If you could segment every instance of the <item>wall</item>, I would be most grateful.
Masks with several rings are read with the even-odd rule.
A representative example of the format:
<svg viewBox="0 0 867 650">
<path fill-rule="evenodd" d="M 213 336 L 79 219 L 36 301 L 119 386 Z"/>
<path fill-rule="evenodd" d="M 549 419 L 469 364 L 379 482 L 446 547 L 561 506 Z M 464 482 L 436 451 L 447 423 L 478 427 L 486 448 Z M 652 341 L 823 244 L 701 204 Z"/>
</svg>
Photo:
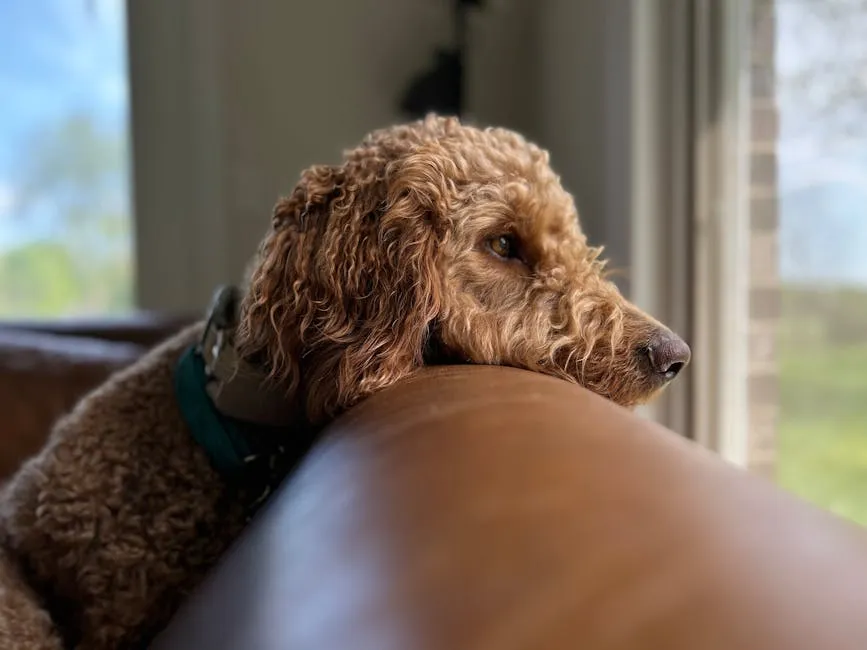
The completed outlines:
<svg viewBox="0 0 867 650">
<path fill-rule="evenodd" d="M 450 42 L 450 2 L 425 0 L 321 0 L 311 2 L 209 0 L 129 2 L 129 17 L 131 71 L 133 78 L 133 126 L 139 297 L 143 307 L 187 311 L 205 303 L 216 284 L 237 281 L 268 225 L 271 206 L 279 195 L 290 191 L 302 169 L 311 163 L 332 161 L 370 129 L 403 119 L 396 107 L 408 80 L 431 63 L 436 46 Z M 616 266 L 628 266 L 630 229 L 623 188 L 628 182 L 628 111 L 624 111 L 627 58 L 614 56 L 629 37 L 629 0 L 489 0 L 486 10 L 473 16 L 467 90 L 469 120 L 519 129 L 549 148 L 565 185 L 575 193 L 585 228 L 596 243 L 606 243 Z"/>
<path fill-rule="evenodd" d="M 137 238 L 140 304 L 153 309 L 187 310 L 205 302 L 216 283 L 237 281 L 269 224 L 270 209 L 279 196 L 292 190 L 300 171 L 310 163 L 336 161 L 342 149 L 354 143 L 364 132 L 398 119 L 395 104 L 405 81 L 428 62 L 433 46 L 447 36 L 446 15 L 437 2 L 393 0 L 324 0 L 302 3 L 269 0 L 241 3 L 225 0 L 129 2 Z"/>
<path fill-rule="evenodd" d="M 487 11 L 476 15 L 473 23 L 475 47 L 470 60 L 468 96 L 470 116 L 486 123 L 496 123 L 516 128 L 548 149 L 567 189 L 574 193 L 583 226 L 591 240 L 605 244 L 614 265 L 629 266 L 628 191 L 629 159 L 630 113 L 629 109 L 631 12 L 631 0 L 539 0 L 532 2 L 517 0 L 492 0 Z"/>
</svg>

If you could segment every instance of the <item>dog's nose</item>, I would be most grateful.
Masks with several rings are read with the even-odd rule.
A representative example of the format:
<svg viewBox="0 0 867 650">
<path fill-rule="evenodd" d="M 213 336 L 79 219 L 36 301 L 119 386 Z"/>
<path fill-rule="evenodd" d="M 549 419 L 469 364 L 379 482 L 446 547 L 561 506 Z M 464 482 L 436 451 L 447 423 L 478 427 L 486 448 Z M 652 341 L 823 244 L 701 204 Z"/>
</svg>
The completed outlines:
<svg viewBox="0 0 867 650">
<path fill-rule="evenodd" d="M 681 370 L 689 363 L 691 356 L 691 351 L 686 342 L 676 335 L 670 332 L 665 332 L 654 337 L 646 348 L 646 352 L 653 372 L 664 376 L 669 380 L 674 379 Z"/>
</svg>

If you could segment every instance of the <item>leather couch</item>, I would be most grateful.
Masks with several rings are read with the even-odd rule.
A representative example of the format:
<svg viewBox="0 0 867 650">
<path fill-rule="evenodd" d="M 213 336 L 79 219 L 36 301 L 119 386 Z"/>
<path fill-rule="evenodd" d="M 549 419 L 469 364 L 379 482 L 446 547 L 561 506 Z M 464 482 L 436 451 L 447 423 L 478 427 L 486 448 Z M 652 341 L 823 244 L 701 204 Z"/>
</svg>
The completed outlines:
<svg viewBox="0 0 867 650">
<path fill-rule="evenodd" d="M 0 426 L 0 481 L 16 470 L 21 461 L 38 450 L 44 442 L 53 422 L 72 407 L 83 394 L 103 381 L 111 373 L 133 362 L 150 346 L 178 328 L 190 319 L 144 313 L 117 319 L 80 319 L 57 321 L 21 321 L 0 323 L 0 412 L 2 419 Z"/>
<path fill-rule="evenodd" d="M 333 424 L 294 476 L 278 492 L 153 646 L 157 650 L 395 649 L 770 650 L 862 650 L 867 647 L 867 535 L 860 529 L 803 503 L 762 480 L 726 464 L 696 446 L 581 389 L 552 379 L 509 368 L 437 368 L 370 399 Z M 101 372 L 124 365 L 145 344 L 115 341 L 106 356 L 81 342 L 81 367 L 69 334 L 54 335 L 67 338 L 61 363 L 29 365 L 33 383 L 43 387 L 29 405 L 58 404 Z M 0 400 L 18 382 L 0 379 Z M 60 376 L 85 376 L 65 385 Z M 47 373 L 41 385 L 36 366 Z"/>
</svg>

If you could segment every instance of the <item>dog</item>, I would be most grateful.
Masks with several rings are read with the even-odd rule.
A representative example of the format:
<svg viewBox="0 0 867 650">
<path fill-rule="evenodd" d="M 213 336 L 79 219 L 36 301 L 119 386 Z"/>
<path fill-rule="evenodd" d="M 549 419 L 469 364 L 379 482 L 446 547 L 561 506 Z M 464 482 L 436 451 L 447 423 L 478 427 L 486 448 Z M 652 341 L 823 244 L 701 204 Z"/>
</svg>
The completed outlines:
<svg viewBox="0 0 867 650">
<path fill-rule="evenodd" d="M 454 118 L 432 117 L 372 132 L 337 165 L 315 165 L 304 171 L 295 189 L 274 208 L 271 226 L 240 290 L 221 292 L 208 320 L 181 331 L 84 398 L 73 411 L 58 422 L 45 448 L 11 479 L 0 498 L 0 647 L 52 650 L 64 647 L 91 650 L 140 647 L 166 624 L 178 606 L 241 531 L 250 514 L 325 423 L 368 396 L 412 375 L 426 365 L 449 363 L 499 364 L 547 374 L 581 385 L 627 408 L 646 402 L 666 386 L 689 361 L 690 349 L 677 335 L 627 301 L 608 278 L 600 249 L 587 244 L 573 201 L 550 166 L 547 153 L 512 130 L 469 126 Z M 286 461 L 265 484 L 248 481 L 242 465 L 261 458 Z M 215 429 L 237 448 L 227 456 L 207 439 Z M 250 422 L 250 434 L 229 428 L 225 414 Z"/>
</svg>

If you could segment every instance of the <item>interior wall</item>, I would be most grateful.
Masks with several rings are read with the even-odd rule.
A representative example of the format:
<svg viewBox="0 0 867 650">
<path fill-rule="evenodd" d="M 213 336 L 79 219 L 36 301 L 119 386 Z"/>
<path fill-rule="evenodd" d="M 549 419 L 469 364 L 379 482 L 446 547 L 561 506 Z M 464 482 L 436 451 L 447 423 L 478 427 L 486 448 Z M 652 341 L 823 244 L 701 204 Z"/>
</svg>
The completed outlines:
<svg viewBox="0 0 867 650">
<path fill-rule="evenodd" d="M 268 224 L 268 212 L 277 195 L 291 191 L 301 170 L 313 163 L 338 161 L 342 150 L 355 144 L 367 131 L 400 120 L 398 102 L 407 80 L 428 64 L 434 47 L 448 36 L 447 14 L 439 2 L 396 0 L 318 0 L 314 2 L 286 2 L 282 0 L 259 0 L 251 3 L 223 1 L 226 46 L 222 50 L 226 139 L 225 145 L 231 249 L 230 270 L 237 272 L 252 252 Z"/>
<path fill-rule="evenodd" d="M 473 43 L 468 65 L 468 116 L 475 121 L 515 128 L 550 151 L 552 163 L 566 188 L 574 194 L 582 226 L 593 244 L 604 245 L 612 266 L 626 271 L 617 281 L 628 292 L 630 284 L 630 200 L 632 145 L 632 0 L 489 0 L 486 10 L 475 14 L 471 23 Z"/>
<path fill-rule="evenodd" d="M 397 102 L 410 79 L 431 64 L 435 47 L 450 42 L 450 3 L 445 0 L 320 0 L 313 2 L 206 0 L 133 2 L 129 0 L 130 66 L 133 79 L 133 128 L 139 295 L 142 307 L 188 311 L 204 304 L 217 284 L 237 281 L 269 224 L 270 209 L 277 197 L 290 191 L 302 169 L 312 163 L 333 161 L 370 129 L 401 120 Z M 553 163 L 576 198 L 585 228 L 594 242 L 606 244 L 616 266 L 629 266 L 629 223 L 624 197 L 629 119 L 622 107 L 629 76 L 617 42 L 629 39 L 615 9 L 630 0 L 491 0 L 472 18 L 467 90 L 469 120 L 519 129 L 551 150 Z"/>
</svg>

